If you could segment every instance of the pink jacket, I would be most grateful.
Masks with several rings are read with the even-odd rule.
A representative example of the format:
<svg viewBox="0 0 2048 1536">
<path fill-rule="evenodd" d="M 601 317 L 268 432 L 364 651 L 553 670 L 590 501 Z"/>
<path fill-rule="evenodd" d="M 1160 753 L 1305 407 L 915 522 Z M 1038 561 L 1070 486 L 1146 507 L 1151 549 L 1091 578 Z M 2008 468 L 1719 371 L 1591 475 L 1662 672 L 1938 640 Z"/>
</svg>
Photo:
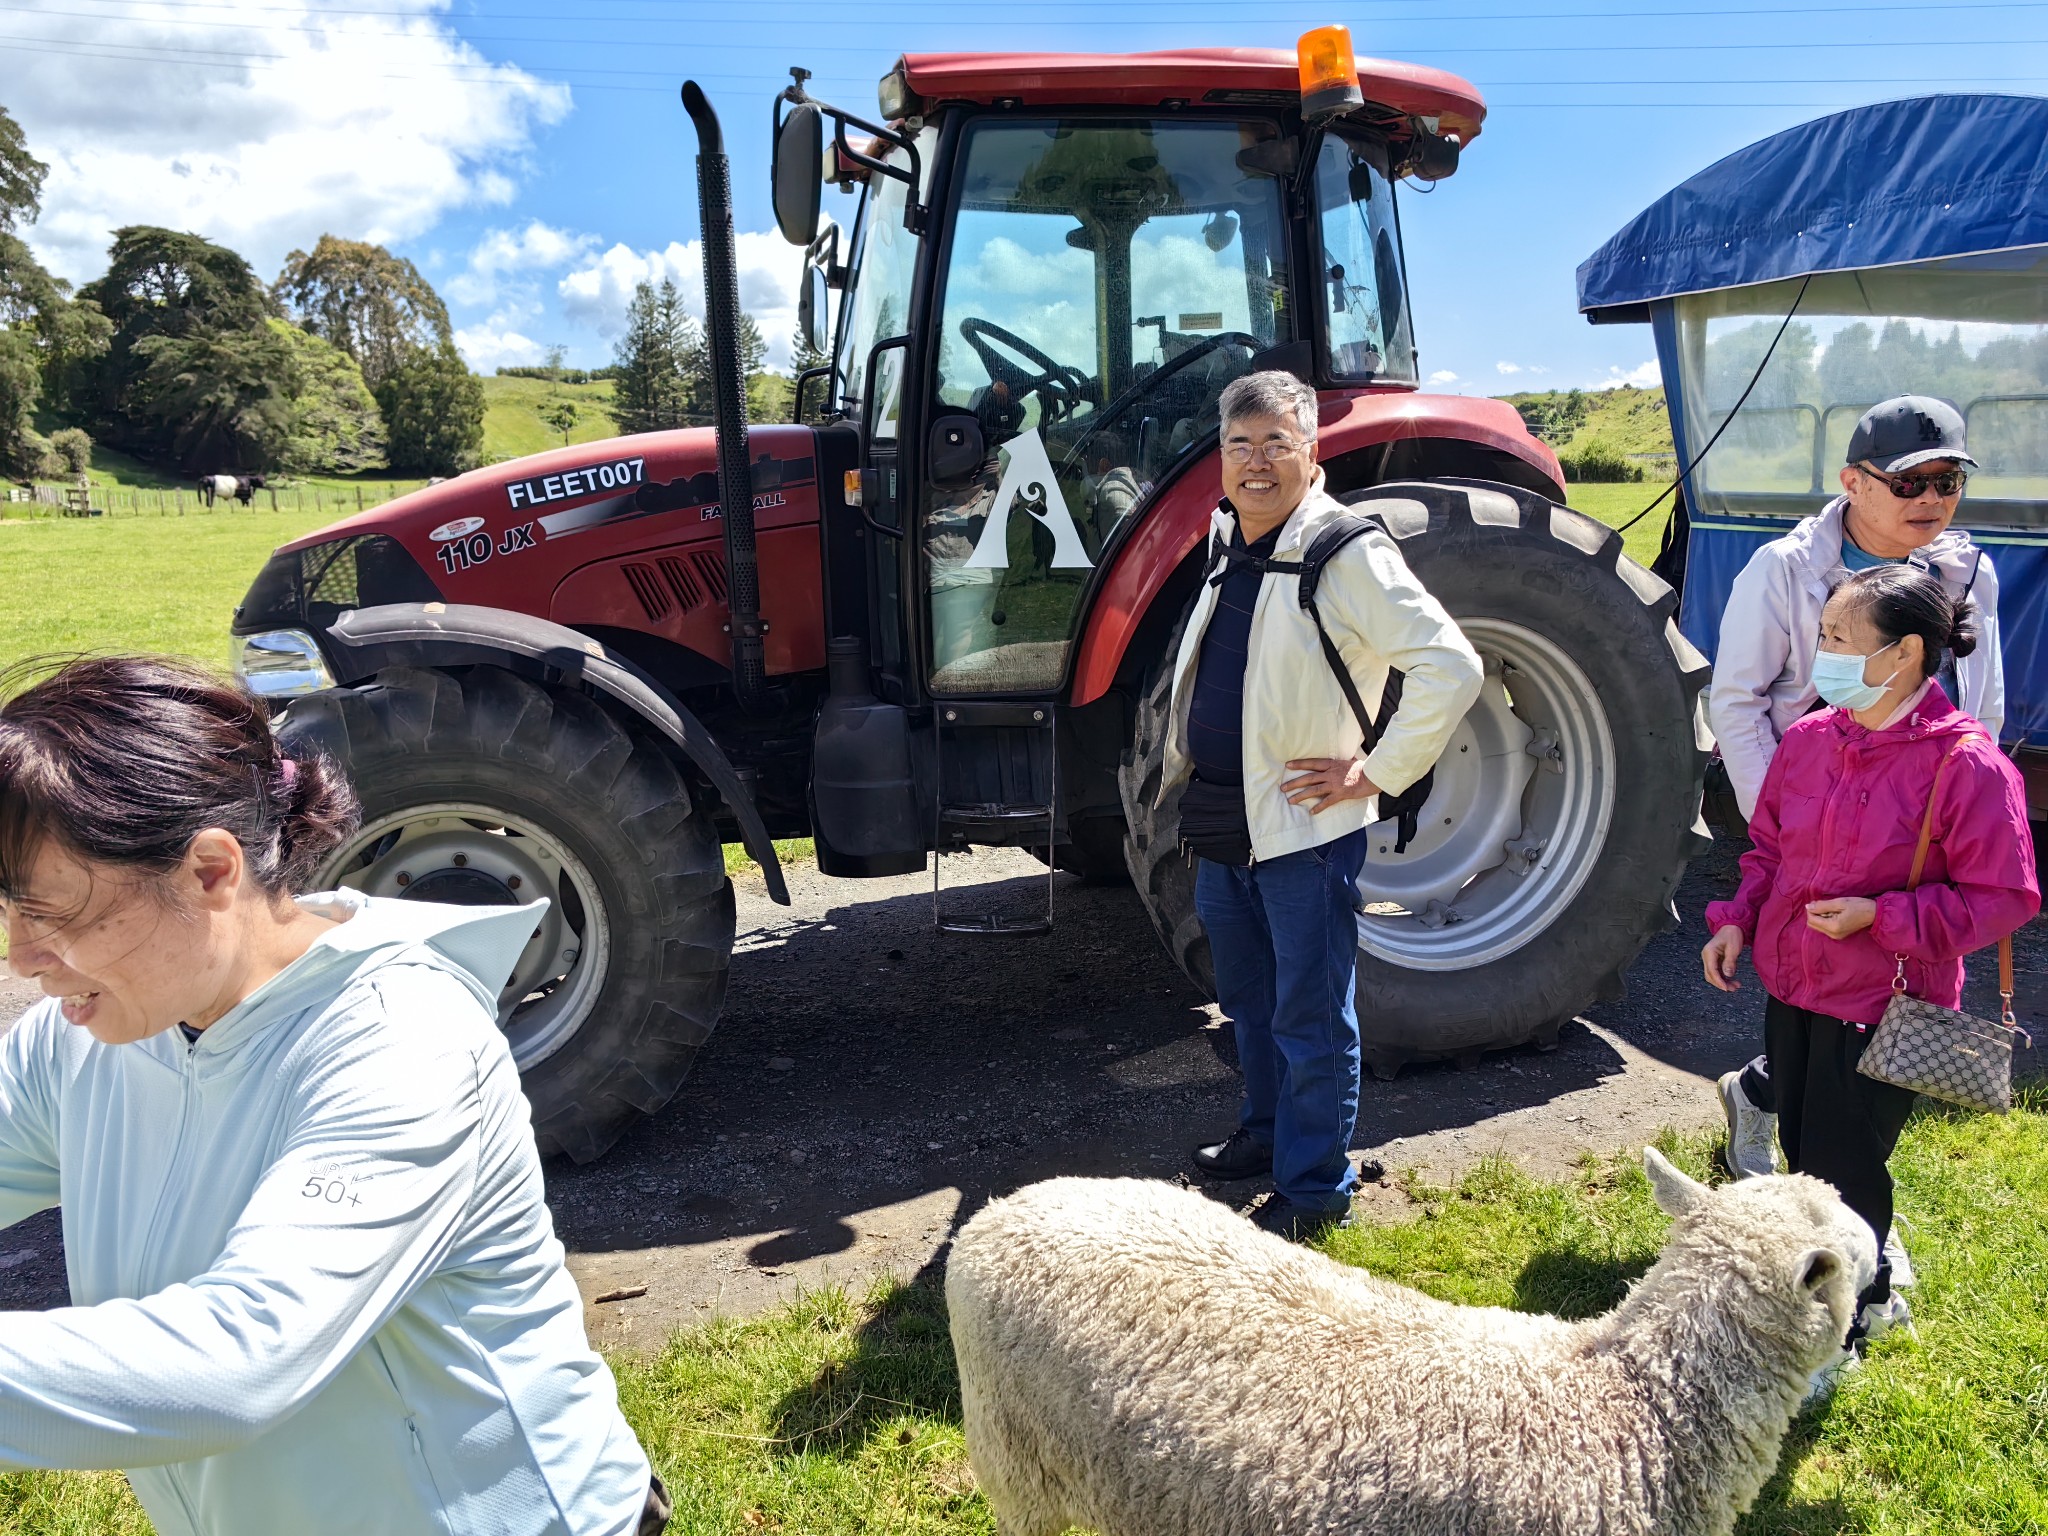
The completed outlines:
<svg viewBox="0 0 2048 1536">
<path fill-rule="evenodd" d="M 2041 907 L 2021 776 L 1976 720 L 1956 709 L 1936 684 L 1905 719 L 1882 731 L 1867 730 L 1842 709 L 1826 707 L 1789 727 L 1763 780 L 1737 894 L 1706 909 L 1710 932 L 1732 923 L 1741 929 L 1768 994 L 1792 1005 L 1862 1025 L 1878 1022 L 1890 993 L 1896 955 L 1905 955 L 1908 990 L 1914 997 L 1952 1008 L 1960 1002 L 1964 956 L 2015 931 Z M 1874 926 L 1840 941 L 1807 927 L 1803 906 L 1814 899 L 1847 896 L 1876 898 Z M 1931 848 L 1918 889 L 1905 890 L 1935 768 L 1952 751 L 1936 804 Z"/>
</svg>

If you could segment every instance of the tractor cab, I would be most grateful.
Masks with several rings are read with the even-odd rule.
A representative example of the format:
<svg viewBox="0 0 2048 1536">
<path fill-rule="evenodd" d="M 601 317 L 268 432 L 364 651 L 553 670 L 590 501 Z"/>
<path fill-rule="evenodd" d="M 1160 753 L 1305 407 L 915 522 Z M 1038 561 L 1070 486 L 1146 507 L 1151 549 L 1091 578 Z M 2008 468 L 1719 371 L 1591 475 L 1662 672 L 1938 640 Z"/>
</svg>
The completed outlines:
<svg viewBox="0 0 2048 1536">
<path fill-rule="evenodd" d="M 774 172 L 782 233 L 809 248 L 801 318 L 808 342 L 833 360 L 800 381 L 800 409 L 850 438 L 873 596 L 866 630 L 885 696 L 900 702 L 1053 696 L 1066 684 L 1086 596 L 1133 527 L 1133 513 L 1199 463 L 1215 478 L 1216 399 L 1232 379 L 1257 367 L 1285 367 L 1329 389 L 1412 389 L 1416 377 L 1393 183 L 1400 170 L 1445 174 L 1476 125 L 1476 103 L 1436 101 L 1426 121 L 1399 107 L 1367 107 L 1354 83 L 1347 114 L 1304 117 L 1297 58 L 1273 51 L 1219 50 L 1191 55 L 993 59 L 908 55 L 882 83 L 883 124 L 811 100 L 799 78 L 781 97 Z M 842 263 L 839 229 L 817 227 L 823 181 L 860 195 Z M 832 290 L 843 290 L 833 337 L 825 325 Z"/>
</svg>

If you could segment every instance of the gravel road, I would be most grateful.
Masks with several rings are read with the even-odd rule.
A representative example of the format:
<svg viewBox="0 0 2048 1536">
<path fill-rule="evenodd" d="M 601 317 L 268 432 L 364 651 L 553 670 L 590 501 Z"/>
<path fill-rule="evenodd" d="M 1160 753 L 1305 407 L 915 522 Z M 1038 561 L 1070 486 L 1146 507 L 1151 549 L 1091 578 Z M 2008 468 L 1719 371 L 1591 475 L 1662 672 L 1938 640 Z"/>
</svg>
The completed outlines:
<svg viewBox="0 0 2048 1536">
<path fill-rule="evenodd" d="M 763 1310 L 803 1287 L 912 1275 L 934 1261 L 953 1230 L 989 1197 L 1054 1173 L 1178 1176 L 1189 1147 L 1232 1126 L 1238 1082 L 1218 1051 L 1220 1019 L 1168 963 L 1132 893 L 1057 878 L 1058 926 L 1048 938 L 974 938 L 933 934 L 930 876 L 863 882 L 832 880 L 807 867 L 791 870 L 792 908 L 772 905 L 756 876 L 739 880 L 739 941 L 724 1020 L 677 1099 L 593 1166 L 547 1165 L 549 1197 L 599 1344 L 652 1348 L 678 1323 Z M 1710 991 L 1699 977 L 1700 909 L 1733 881 L 1736 848 L 1724 843 L 1692 865 L 1679 900 L 1688 925 L 1653 942 L 1629 974 L 1626 1000 L 1596 1008 L 1564 1030 L 1557 1050 L 1500 1052 L 1473 1069 L 1414 1067 L 1390 1084 L 1367 1081 L 1355 1149 L 1442 1179 L 1489 1153 L 1508 1153 L 1536 1172 L 1561 1172 L 1582 1153 L 1638 1146 L 1662 1127 L 1718 1124 L 1712 1079 L 1758 1048 L 1762 1000 L 1752 975 L 1735 998 Z M 0 1234 L 0 1308 L 63 1305 L 66 1299 L 55 1212 Z M 1045 874 L 1027 855 L 986 852 L 946 861 L 949 899 L 1020 906 L 1044 900 Z M 2022 1020 L 2041 1033 L 2048 936 L 2037 923 L 2021 936 Z M 0 1017 L 10 1018 L 34 996 L 32 987 L 0 978 Z M 1366 1191 L 1367 1209 L 1393 1214 L 1407 1204 L 1391 1182 Z M 1990 1009 L 1985 955 L 1973 969 L 1973 1005 Z M 1215 1192 L 1246 1201 L 1261 1187 L 1250 1182 Z M 642 1295 L 600 1304 L 596 1297 L 643 1287 Z"/>
</svg>

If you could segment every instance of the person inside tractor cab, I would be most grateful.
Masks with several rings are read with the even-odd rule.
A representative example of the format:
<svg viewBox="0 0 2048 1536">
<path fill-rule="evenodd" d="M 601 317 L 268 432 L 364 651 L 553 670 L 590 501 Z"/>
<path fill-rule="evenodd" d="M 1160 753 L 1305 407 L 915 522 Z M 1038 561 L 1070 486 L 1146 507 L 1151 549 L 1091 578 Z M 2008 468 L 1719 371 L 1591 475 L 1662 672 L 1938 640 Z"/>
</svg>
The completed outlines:
<svg viewBox="0 0 2048 1536">
<path fill-rule="evenodd" d="M 76 661 L 0 704 L 0 912 L 11 969 L 47 993 L 0 1041 L 0 1225 L 60 1204 L 72 1307 L 0 1317 L 0 1468 L 123 1468 L 158 1532 L 175 1536 L 384 1531 L 516 1536 L 651 1536 L 670 1508 L 583 1328 L 581 1300 L 552 1227 L 527 1103 L 497 1014 L 500 993 L 543 906 L 474 907 L 301 892 L 357 825 L 357 800 L 332 762 L 283 756 L 260 701 L 196 668 L 149 657 Z"/>
<path fill-rule="evenodd" d="M 1821 703 L 1812 675 L 1823 610 L 1832 592 L 1857 573 L 1889 564 L 1913 564 L 1937 576 L 1952 602 L 1974 604 L 1980 640 L 1972 655 L 1947 659 L 1936 679 L 1961 710 L 1982 723 L 1996 741 L 2004 718 L 2004 686 L 1998 630 L 1998 581 L 1991 558 L 1964 531 L 1951 528 L 1973 460 L 1966 448 L 1964 419 L 1948 401 L 1910 394 L 1882 402 L 1861 416 L 1849 440 L 1839 497 L 1755 554 L 1736 578 L 1724 612 L 1708 701 L 1709 718 L 1741 815 L 1752 818 L 1767 770 L 1786 731 Z M 1776 1100 L 1764 1057 L 1721 1076 L 1718 1087 L 1728 1125 L 1727 1164 L 1737 1178 L 1776 1171 Z M 1896 1230 L 1886 1236 L 1885 1255 L 1897 1284 L 1911 1284 L 1912 1272 Z"/>
<path fill-rule="evenodd" d="M 1271 1231 L 1303 1241 L 1344 1220 L 1360 1173 L 1348 1157 L 1360 1092 L 1360 1040 L 1354 997 L 1360 874 L 1379 795 L 1403 791 L 1430 769 L 1482 687 L 1482 663 L 1449 614 L 1411 573 L 1389 535 L 1370 526 L 1332 553 L 1306 608 L 1292 578 L 1266 579 L 1299 566 L 1319 531 L 1349 514 L 1326 490 L 1316 460 L 1317 394 L 1290 373 L 1264 370 L 1235 380 L 1220 396 L 1224 499 L 1211 524 L 1211 577 L 1200 590 L 1175 662 L 1161 798 L 1179 789 L 1181 840 L 1197 858 L 1196 907 L 1211 946 L 1219 1002 L 1235 1028 L 1244 1085 L 1237 1130 L 1193 1154 L 1201 1173 L 1226 1180 L 1271 1172 L 1276 1192 L 1254 1219 Z M 1406 674 L 1398 706 L 1367 755 L 1357 697 L 1381 699 L 1392 668 Z"/>
</svg>

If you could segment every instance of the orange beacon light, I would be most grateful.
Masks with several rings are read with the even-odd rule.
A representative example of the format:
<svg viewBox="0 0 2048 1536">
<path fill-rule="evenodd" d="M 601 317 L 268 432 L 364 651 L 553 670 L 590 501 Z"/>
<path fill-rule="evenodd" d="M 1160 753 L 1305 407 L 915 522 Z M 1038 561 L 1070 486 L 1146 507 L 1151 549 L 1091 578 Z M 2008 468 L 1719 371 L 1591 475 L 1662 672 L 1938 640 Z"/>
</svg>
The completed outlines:
<svg viewBox="0 0 2048 1536">
<path fill-rule="evenodd" d="M 1297 46 L 1303 118 L 1311 123 L 1324 123 L 1363 106 L 1363 97 L 1357 82 L 1355 61 L 1348 27 L 1333 24 L 1303 33 Z"/>
</svg>

